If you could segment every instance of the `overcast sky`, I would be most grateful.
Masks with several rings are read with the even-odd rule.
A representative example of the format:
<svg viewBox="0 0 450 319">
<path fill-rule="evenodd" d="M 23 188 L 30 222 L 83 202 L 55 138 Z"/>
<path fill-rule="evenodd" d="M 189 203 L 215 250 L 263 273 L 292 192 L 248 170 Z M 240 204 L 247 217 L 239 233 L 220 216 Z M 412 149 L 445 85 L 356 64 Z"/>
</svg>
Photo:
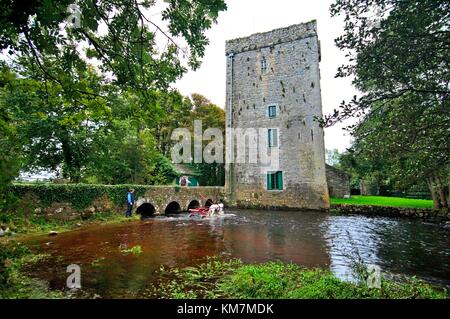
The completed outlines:
<svg viewBox="0 0 450 319">
<path fill-rule="evenodd" d="M 343 23 L 341 18 L 330 18 L 329 8 L 333 0 L 227 0 L 228 10 L 220 14 L 218 22 L 207 34 L 210 41 L 201 68 L 194 72 L 190 72 L 174 85 L 184 96 L 193 93 L 199 93 L 207 97 L 214 103 L 223 108 L 225 104 L 226 74 L 225 40 L 247 36 L 254 33 L 264 32 L 279 28 L 312 20 L 317 20 L 319 38 L 322 50 L 321 75 L 321 83 L 323 110 L 324 114 L 330 113 L 339 105 L 342 100 L 349 100 L 356 92 L 349 79 L 334 79 L 337 67 L 346 62 L 345 55 L 334 46 L 334 39 L 343 33 Z M 350 137 L 348 133 L 342 130 L 343 125 L 325 129 L 325 143 L 327 149 L 338 149 L 343 152 L 350 144 Z"/>
</svg>

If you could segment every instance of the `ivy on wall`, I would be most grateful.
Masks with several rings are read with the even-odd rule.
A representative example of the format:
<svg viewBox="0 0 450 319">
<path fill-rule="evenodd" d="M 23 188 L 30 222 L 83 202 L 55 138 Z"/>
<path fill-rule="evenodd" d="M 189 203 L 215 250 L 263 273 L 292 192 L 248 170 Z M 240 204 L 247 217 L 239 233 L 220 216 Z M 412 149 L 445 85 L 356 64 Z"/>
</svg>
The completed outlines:
<svg viewBox="0 0 450 319">
<path fill-rule="evenodd" d="M 14 184 L 8 187 L 7 191 L 16 197 L 21 198 L 30 193 L 38 197 L 42 204 L 47 207 L 56 202 L 61 202 L 70 203 L 72 207 L 78 210 L 83 210 L 93 203 L 97 199 L 105 195 L 109 198 L 114 205 L 122 205 L 126 204 L 127 191 L 131 188 L 135 189 L 135 198 L 137 199 L 150 189 L 155 188 L 155 186 L 131 185 L 102 185 L 80 184 Z"/>
</svg>

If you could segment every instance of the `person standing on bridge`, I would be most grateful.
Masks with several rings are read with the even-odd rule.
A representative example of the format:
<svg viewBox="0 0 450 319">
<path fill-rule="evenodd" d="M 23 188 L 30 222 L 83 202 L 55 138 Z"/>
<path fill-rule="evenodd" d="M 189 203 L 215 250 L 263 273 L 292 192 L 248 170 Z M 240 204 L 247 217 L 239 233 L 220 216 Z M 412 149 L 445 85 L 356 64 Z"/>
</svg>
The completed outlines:
<svg viewBox="0 0 450 319">
<path fill-rule="evenodd" d="M 135 190 L 130 188 L 127 194 L 127 210 L 125 216 L 127 217 L 131 217 L 132 215 L 132 211 L 134 204 L 135 200 L 134 195 Z"/>
</svg>

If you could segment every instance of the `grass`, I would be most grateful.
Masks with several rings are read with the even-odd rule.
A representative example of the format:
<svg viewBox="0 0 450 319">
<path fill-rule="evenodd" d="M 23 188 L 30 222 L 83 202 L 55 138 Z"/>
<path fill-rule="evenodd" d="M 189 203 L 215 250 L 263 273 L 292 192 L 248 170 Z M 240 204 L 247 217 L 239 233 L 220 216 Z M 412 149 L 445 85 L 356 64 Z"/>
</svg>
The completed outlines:
<svg viewBox="0 0 450 319">
<path fill-rule="evenodd" d="M 7 244 L 0 244 L 0 299 L 48 299 L 63 298 L 65 297 L 63 293 L 59 291 L 51 291 L 48 287 L 47 283 L 31 278 L 22 274 L 21 269 L 24 265 L 38 261 L 47 256 L 40 254 L 34 254 L 23 244 L 16 242 L 12 242 Z"/>
<path fill-rule="evenodd" d="M 404 198 L 393 197 L 373 196 L 353 196 L 349 199 L 333 198 L 331 200 L 331 204 L 345 204 L 356 205 L 379 206 L 401 207 L 416 208 L 433 208 L 433 201 L 431 200 L 412 199 Z"/>
<path fill-rule="evenodd" d="M 439 290 L 413 277 L 401 282 L 382 279 L 381 288 L 369 288 L 365 282 L 361 281 L 356 283 L 346 282 L 339 279 L 326 269 L 312 269 L 304 268 L 294 264 L 287 264 L 279 262 L 271 262 L 263 264 L 243 264 L 237 260 L 222 261 L 216 258 L 209 258 L 206 262 L 196 267 L 169 270 L 162 268 L 160 274 L 160 282 L 153 286 L 152 297 L 188 299 L 199 298 L 269 299 L 423 299 L 445 299 L 450 297 L 446 290 Z"/>
</svg>

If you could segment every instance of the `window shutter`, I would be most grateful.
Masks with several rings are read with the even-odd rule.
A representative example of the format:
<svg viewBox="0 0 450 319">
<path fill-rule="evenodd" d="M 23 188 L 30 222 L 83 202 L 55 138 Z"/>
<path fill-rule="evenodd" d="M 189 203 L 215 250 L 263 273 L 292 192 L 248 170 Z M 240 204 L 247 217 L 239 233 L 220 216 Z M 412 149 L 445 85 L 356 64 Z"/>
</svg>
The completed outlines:
<svg viewBox="0 0 450 319">
<path fill-rule="evenodd" d="M 267 173 L 267 189 L 270 190 L 271 190 L 272 179 L 272 175 L 269 173 Z"/>
<path fill-rule="evenodd" d="M 278 188 L 279 190 L 283 190 L 283 175 L 281 171 L 277 173 L 278 181 Z"/>
<path fill-rule="evenodd" d="M 268 129 L 268 147 L 272 147 L 272 129 Z"/>
</svg>

